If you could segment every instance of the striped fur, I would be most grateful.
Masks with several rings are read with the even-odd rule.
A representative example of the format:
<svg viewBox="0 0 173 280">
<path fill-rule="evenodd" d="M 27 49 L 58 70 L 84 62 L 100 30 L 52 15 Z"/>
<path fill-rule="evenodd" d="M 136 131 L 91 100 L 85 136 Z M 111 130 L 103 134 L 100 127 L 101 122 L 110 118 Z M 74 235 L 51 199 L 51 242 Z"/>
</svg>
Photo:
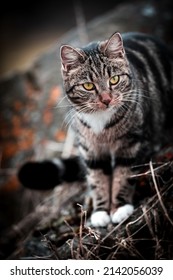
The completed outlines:
<svg viewBox="0 0 173 280">
<path fill-rule="evenodd" d="M 134 188 L 128 179 L 133 174 L 132 165 L 148 162 L 157 148 L 165 144 L 170 133 L 173 112 L 173 59 L 167 48 L 161 43 L 152 37 L 136 33 L 130 33 L 122 35 L 115 33 L 110 39 L 102 42 L 94 42 L 83 48 L 77 49 L 67 45 L 61 47 L 62 74 L 64 81 L 64 86 L 69 100 L 72 106 L 72 126 L 76 133 L 80 155 L 87 169 L 87 180 L 92 192 L 93 200 L 93 213 L 91 217 L 91 221 L 94 226 L 106 226 L 111 220 L 115 223 L 120 222 L 129 216 L 133 211 L 133 196 Z M 117 74 L 120 81 L 114 86 L 109 84 L 110 78 Z M 84 83 L 94 83 L 94 89 L 86 91 L 83 86 Z"/>
<path fill-rule="evenodd" d="M 18 176 L 22 184 L 27 187 L 37 189 L 50 189 L 64 181 L 71 182 L 78 180 L 84 180 L 86 176 L 92 194 L 93 202 L 93 213 L 91 217 L 92 226 L 106 226 L 109 222 L 119 223 L 133 213 L 133 196 L 135 184 L 130 177 L 135 171 L 134 166 L 148 162 L 156 151 L 168 142 L 172 141 L 173 115 L 173 58 L 166 46 L 150 36 L 137 33 L 129 33 L 121 35 L 115 32 L 110 39 L 102 42 L 94 42 L 83 48 L 74 48 L 65 44 L 61 49 L 62 73 L 65 90 L 71 106 L 71 124 L 75 131 L 80 155 L 72 158 L 55 161 L 32 162 L 24 164 L 19 171 Z M 94 86 L 92 90 L 86 90 L 82 84 L 91 82 Z M 110 84 L 110 80 L 114 75 L 118 76 L 117 82 L 114 86 Z"/>
</svg>

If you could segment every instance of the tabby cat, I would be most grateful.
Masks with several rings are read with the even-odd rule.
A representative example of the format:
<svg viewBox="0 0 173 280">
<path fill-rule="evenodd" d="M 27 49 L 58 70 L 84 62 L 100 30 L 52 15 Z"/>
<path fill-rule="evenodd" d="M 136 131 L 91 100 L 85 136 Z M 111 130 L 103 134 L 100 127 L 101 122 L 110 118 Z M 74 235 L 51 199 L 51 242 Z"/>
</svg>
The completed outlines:
<svg viewBox="0 0 173 280">
<path fill-rule="evenodd" d="M 167 143 L 173 124 L 173 58 L 165 45 L 150 36 L 138 33 L 121 34 L 117 32 L 107 40 L 99 42 L 94 42 L 82 48 L 77 48 L 67 45 L 62 46 L 60 52 L 62 67 L 62 74 L 65 91 L 72 108 L 72 119 L 71 124 L 76 134 L 76 138 L 78 143 L 79 157 L 63 160 L 59 159 L 58 163 L 49 162 L 37 163 L 29 163 L 23 166 L 19 172 L 19 178 L 24 185 L 32 187 L 32 182 L 28 181 L 31 173 L 37 176 L 37 182 L 40 187 L 54 186 L 64 180 L 72 181 L 76 179 L 86 178 L 92 194 L 93 204 L 93 212 L 91 216 L 91 224 L 96 227 L 103 227 L 111 223 L 119 223 L 130 216 L 134 210 L 133 202 L 134 186 L 130 178 L 134 173 L 133 166 L 148 162 L 156 151 Z M 47 180 L 38 180 L 47 169 Z"/>
</svg>

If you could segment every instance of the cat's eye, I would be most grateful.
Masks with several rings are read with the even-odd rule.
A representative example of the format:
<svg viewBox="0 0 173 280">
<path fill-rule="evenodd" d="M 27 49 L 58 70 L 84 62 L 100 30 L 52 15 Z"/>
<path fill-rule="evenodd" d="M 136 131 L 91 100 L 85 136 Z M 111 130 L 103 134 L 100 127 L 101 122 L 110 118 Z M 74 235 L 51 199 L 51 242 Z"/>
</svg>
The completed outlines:
<svg viewBox="0 0 173 280">
<path fill-rule="evenodd" d="M 95 84 L 91 83 L 87 82 L 89 83 L 84 83 L 83 85 L 84 89 L 89 90 L 87 91 L 93 90 L 95 86 L 93 85 Z"/>
<path fill-rule="evenodd" d="M 111 77 L 109 81 L 111 85 L 116 85 L 119 81 L 119 77 L 120 76 L 116 75 L 112 77 Z"/>
</svg>

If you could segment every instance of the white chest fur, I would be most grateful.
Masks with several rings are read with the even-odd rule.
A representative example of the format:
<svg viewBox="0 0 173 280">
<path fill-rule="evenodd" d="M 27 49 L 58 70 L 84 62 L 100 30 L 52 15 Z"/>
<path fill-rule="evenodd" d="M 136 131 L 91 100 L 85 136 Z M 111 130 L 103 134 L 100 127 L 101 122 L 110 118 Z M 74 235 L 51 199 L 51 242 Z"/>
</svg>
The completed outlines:
<svg viewBox="0 0 173 280">
<path fill-rule="evenodd" d="M 115 112 L 112 110 L 104 110 L 106 111 L 102 111 L 89 114 L 87 113 L 81 113 L 80 116 L 85 123 L 89 125 L 95 134 L 97 134 L 101 133 L 104 128 L 109 122 L 112 117 L 112 116 Z"/>
</svg>

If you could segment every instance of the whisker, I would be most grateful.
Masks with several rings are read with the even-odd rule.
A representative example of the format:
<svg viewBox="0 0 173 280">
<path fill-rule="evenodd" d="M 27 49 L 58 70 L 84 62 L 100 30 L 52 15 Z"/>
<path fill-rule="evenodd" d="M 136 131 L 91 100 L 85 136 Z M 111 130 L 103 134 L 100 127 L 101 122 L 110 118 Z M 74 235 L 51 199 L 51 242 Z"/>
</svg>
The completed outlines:
<svg viewBox="0 0 173 280">
<path fill-rule="evenodd" d="M 66 95 L 62 97 L 55 107 L 56 108 L 60 107 L 60 106 L 65 99 L 67 99 L 67 96 Z M 70 107 L 70 104 L 69 105 Z M 68 106 L 68 105 L 67 104 L 67 106 Z"/>
<path fill-rule="evenodd" d="M 79 110 L 75 110 L 72 108 L 67 114 L 64 120 L 65 123 L 66 121 L 66 126 L 69 126 L 72 122 L 76 115 L 79 115 L 83 112 L 89 111 L 90 113 L 92 112 L 92 108 L 89 108 L 88 105 L 90 104 L 86 103 L 88 104 L 82 104 L 81 103 L 80 108 Z"/>
<path fill-rule="evenodd" d="M 59 106 L 59 105 L 56 107 L 54 108 L 67 108 L 73 106 L 69 104 L 70 105 L 65 105 Z"/>
<path fill-rule="evenodd" d="M 127 96 L 130 95 L 128 96 L 133 96 L 133 94 L 139 94 L 141 98 L 142 97 L 149 99 L 155 99 L 153 97 L 145 95 L 146 94 L 141 94 L 143 93 L 147 93 L 149 92 L 144 90 L 138 89 L 140 90 L 132 90 L 125 92 L 123 92 L 123 95 Z"/>
<path fill-rule="evenodd" d="M 138 88 L 131 89 L 122 93 L 125 95 L 126 94 L 132 94 L 130 93 L 134 94 L 134 93 L 138 94 L 141 93 L 139 94 L 145 98 L 154 99 L 153 95 L 152 97 L 148 95 L 145 94 L 149 94 L 149 91 L 140 87 Z"/>
<path fill-rule="evenodd" d="M 142 112 L 143 110 L 143 109 L 142 105 L 139 100 L 129 99 L 131 98 L 126 98 L 122 100 L 125 102 L 129 102 L 132 103 L 137 104 L 138 108 L 139 106 Z M 128 103 L 126 103 L 126 104 L 127 104 Z"/>
</svg>

